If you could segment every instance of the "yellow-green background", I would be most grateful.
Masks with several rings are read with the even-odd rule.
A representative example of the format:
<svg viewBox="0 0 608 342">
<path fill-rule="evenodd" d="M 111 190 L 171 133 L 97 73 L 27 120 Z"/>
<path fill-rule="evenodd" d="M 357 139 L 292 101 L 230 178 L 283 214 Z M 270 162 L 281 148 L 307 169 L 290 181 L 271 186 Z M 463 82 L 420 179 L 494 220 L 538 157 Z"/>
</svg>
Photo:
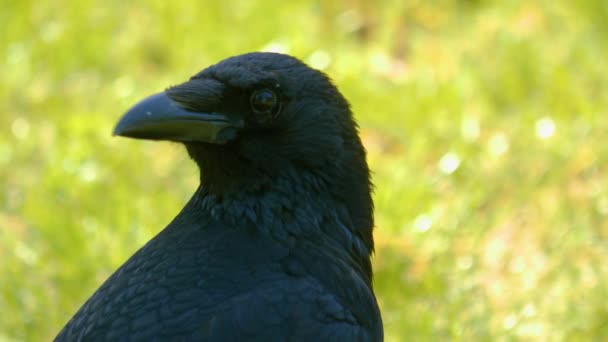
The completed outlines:
<svg viewBox="0 0 608 342">
<path fill-rule="evenodd" d="M 382 309 L 387 341 L 420 340 L 458 340 L 479 341 L 542 340 L 597 341 L 608 340 L 608 39 L 608 2 L 603 0 L 553 1 L 403 1 L 248 1 L 7 1 L 2 2 L 0 19 L 0 341 L 50 340 L 96 287 L 131 254 L 167 224 L 185 203 L 197 185 L 197 171 L 178 144 L 135 141 L 110 137 L 113 124 L 128 107 L 142 97 L 182 81 L 204 67 L 226 57 L 253 50 L 283 50 L 329 73 L 354 107 L 374 172 L 376 211 L 375 289 Z"/>
</svg>

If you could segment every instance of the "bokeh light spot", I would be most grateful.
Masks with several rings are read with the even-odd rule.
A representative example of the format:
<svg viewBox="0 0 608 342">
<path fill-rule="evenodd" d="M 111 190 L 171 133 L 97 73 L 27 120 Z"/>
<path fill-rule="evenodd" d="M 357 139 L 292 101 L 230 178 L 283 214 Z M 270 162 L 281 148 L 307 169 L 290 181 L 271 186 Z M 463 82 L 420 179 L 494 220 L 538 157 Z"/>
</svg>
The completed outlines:
<svg viewBox="0 0 608 342">
<path fill-rule="evenodd" d="M 544 117 L 536 121 L 535 127 L 536 131 L 536 136 L 541 139 L 547 139 L 554 135 L 556 127 L 554 122 L 551 118 L 547 117 Z"/>
<path fill-rule="evenodd" d="M 440 159 L 439 164 L 439 169 L 442 173 L 447 174 L 451 174 L 455 171 L 457 170 L 461 163 L 461 160 L 459 156 L 454 153 L 449 152 L 451 153 L 447 153 Z"/>
</svg>

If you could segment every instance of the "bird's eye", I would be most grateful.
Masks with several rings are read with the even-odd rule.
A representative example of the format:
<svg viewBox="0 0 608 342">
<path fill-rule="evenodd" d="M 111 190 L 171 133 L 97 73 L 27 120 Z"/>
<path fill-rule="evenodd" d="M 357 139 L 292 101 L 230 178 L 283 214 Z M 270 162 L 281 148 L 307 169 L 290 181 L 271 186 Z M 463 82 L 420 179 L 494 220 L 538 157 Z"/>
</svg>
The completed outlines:
<svg viewBox="0 0 608 342">
<path fill-rule="evenodd" d="M 268 89 L 263 89 L 253 93 L 250 98 L 250 102 L 252 110 L 257 114 L 268 115 L 275 115 L 276 109 L 278 103 L 278 99 L 276 94 L 272 91 Z"/>
</svg>

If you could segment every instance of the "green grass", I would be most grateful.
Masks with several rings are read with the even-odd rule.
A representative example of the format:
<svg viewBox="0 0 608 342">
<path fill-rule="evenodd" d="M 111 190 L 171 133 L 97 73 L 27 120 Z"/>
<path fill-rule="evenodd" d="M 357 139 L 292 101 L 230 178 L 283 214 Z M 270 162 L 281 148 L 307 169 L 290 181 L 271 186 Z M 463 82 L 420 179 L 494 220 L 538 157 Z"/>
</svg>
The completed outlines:
<svg viewBox="0 0 608 342">
<path fill-rule="evenodd" d="M 376 185 L 376 222 L 375 288 L 382 308 L 387 341 L 418 340 L 541 340 L 598 341 L 608 339 L 608 67 L 608 3 L 601 0 L 515 2 L 465 1 L 325 1 L 321 2 L 279 1 L 193 2 L 178 0 L 167 2 L 90 1 L 41 3 L 8 1 L 0 13 L 0 71 L 0 189 L 0 341 L 49 341 L 82 303 L 116 267 L 169 222 L 197 187 L 197 172 L 179 145 L 112 139 L 110 131 L 123 111 L 142 97 L 187 79 L 191 74 L 227 56 L 253 50 L 282 49 L 327 71 L 350 101 L 360 123 Z"/>
</svg>

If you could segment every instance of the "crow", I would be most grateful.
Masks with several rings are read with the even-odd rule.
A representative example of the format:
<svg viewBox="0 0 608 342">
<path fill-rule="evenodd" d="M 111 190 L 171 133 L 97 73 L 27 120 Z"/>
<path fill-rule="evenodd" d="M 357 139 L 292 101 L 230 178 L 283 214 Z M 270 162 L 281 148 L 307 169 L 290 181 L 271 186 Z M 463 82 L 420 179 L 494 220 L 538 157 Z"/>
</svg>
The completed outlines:
<svg viewBox="0 0 608 342">
<path fill-rule="evenodd" d="M 169 225 L 124 263 L 86 302 L 60 332 L 56 341 L 383 341 L 382 321 L 372 286 L 373 218 L 372 186 L 364 148 L 348 102 L 325 74 L 309 67 L 299 60 L 285 54 L 254 52 L 228 58 L 201 71 L 186 82 L 144 99 L 126 112 L 116 125 L 114 135 L 141 139 L 164 140 L 182 143 L 200 170 L 200 185 L 188 203 Z"/>
</svg>

